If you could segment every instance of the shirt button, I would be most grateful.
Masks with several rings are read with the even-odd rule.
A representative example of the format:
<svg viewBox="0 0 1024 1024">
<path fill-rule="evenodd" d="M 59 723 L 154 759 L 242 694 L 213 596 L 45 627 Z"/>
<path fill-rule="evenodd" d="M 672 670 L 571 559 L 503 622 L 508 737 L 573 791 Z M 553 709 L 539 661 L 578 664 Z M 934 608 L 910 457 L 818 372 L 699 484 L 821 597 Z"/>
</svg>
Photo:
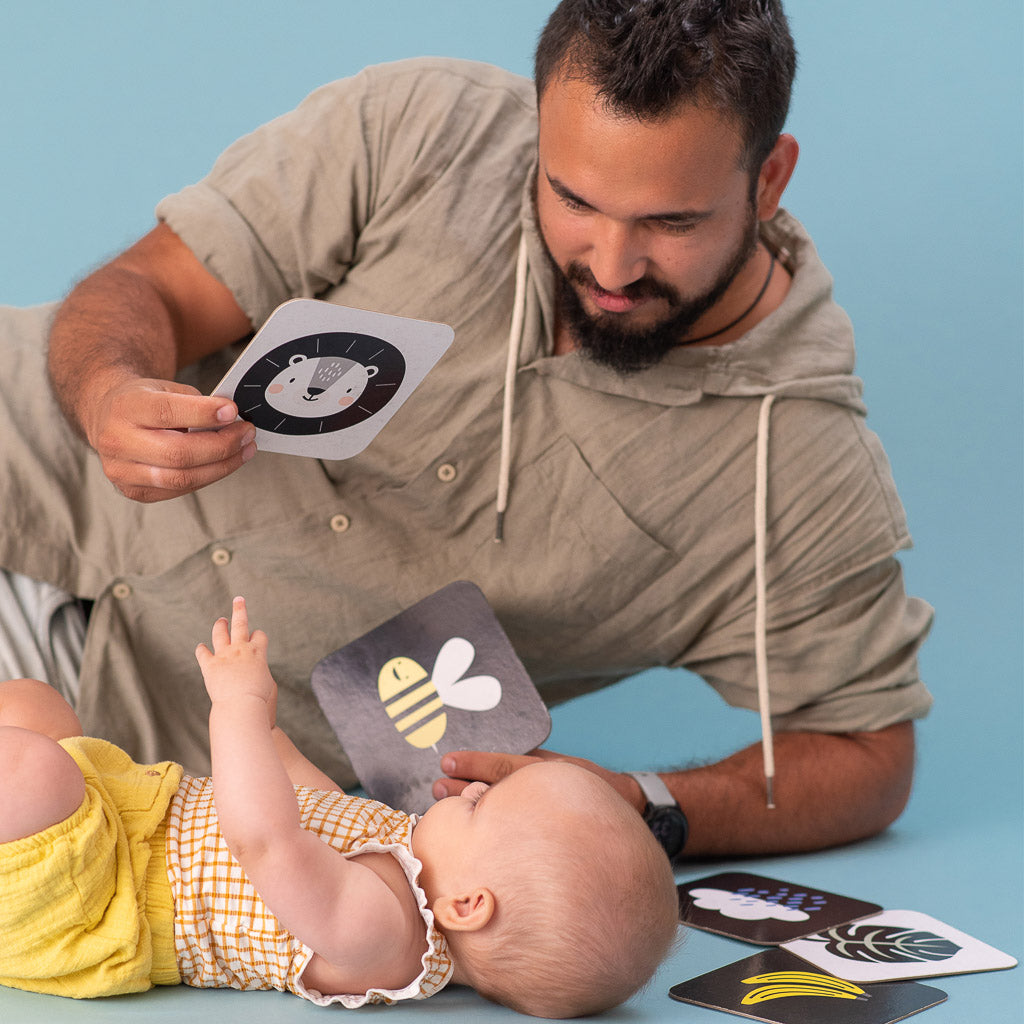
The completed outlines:
<svg viewBox="0 0 1024 1024">
<path fill-rule="evenodd" d="M 114 584 L 112 588 L 112 593 L 115 598 L 122 601 L 131 595 L 131 587 L 126 583 L 122 581 Z"/>
<path fill-rule="evenodd" d="M 231 560 L 231 553 L 225 548 L 215 548 L 211 554 L 211 560 L 215 566 L 226 566 Z"/>
<path fill-rule="evenodd" d="M 457 475 L 457 468 L 452 464 L 446 463 L 439 466 L 437 470 L 437 476 L 440 481 L 446 483 L 454 481 Z"/>
<path fill-rule="evenodd" d="M 345 513 L 338 513 L 331 517 L 329 524 L 332 531 L 339 533 L 343 533 L 349 529 L 350 525 L 350 519 Z"/>
</svg>

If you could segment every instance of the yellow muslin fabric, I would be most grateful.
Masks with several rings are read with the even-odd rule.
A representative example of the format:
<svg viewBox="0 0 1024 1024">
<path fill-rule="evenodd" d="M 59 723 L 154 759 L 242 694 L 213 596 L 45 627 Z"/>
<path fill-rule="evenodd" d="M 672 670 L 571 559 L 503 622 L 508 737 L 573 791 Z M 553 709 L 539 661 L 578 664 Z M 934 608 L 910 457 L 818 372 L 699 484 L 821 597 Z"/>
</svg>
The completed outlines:
<svg viewBox="0 0 1024 1024">
<path fill-rule="evenodd" d="M 138 992 L 155 985 L 180 982 L 174 954 L 172 902 L 164 854 L 164 830 L 168 807 L 182 777 L 181 766 L 171 762 L 140 766 L 115 745 L 94 738 L 76 737 L 59 741 L 81 768 L 87 788 L 83 803 L 69 818 L 41 832 L 0 846 L 0 983 L 11 987 L 80 998 Z"/>
</svg>

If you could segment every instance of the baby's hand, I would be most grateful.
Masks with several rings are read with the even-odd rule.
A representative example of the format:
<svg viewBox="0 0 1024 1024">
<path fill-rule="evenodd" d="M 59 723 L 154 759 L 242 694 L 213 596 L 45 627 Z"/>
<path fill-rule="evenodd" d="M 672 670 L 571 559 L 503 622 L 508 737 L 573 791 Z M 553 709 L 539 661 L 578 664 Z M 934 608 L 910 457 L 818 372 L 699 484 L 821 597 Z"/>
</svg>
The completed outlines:
<svg viewBox="0 0 1024 1024">
<path fill-rule="evenodd" d="M 196 654 L 208 694 L 213 702 L 235 699 L 241 696 L 253 696 L 267 702 L 270 724 L 274 726 L 277 692 L 277 686 L 271 675 L 267 660 L 267 635 L 258 629 L 250 635 L 247 613 L 244 598 L 236 597 L 233 603 L 230 627 L 225 617 L 216 621 L 212 631 L 213 653 L 203 644 L 197 645 Z"/>
</svg>

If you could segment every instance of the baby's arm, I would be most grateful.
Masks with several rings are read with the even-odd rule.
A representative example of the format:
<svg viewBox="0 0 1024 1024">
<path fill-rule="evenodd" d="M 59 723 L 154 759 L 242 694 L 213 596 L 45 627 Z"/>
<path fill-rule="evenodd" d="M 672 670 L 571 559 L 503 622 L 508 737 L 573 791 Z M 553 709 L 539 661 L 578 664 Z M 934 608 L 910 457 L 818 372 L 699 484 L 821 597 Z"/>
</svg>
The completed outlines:
<svg viewBox="0 0 1024 1024">
<path fill-rule="evenodd" d="M 259 630 L 250 636 L 244 600 L 235 598 L 230 627 L 223 618 L 212 628 L 213 654 L 202 644 L 196 653 L 211 700 L 210 735 L 215 804 L 226 843 L 265 902 L 282 924 L 350 980 L 340 992 L 361 991 L 381 983 L 381 972 L 406 952 L 420 925 L 413 899 L 403 900 L 370 868 L 346 858 L 301 825 L 294 789 L 281 755 L 281 740 L 274 735 L 273 710 L 277 690 L 266 661 L 267 637 Z"/>
<path fill-rule="evenodd" d="M 335 782 L 302 754 L 280 727 L 274 727 L 273 733 L 276 749 L 291 783 L 296 786 L 303 786 L 321 790 L 344 792 Z"/>
</svg>

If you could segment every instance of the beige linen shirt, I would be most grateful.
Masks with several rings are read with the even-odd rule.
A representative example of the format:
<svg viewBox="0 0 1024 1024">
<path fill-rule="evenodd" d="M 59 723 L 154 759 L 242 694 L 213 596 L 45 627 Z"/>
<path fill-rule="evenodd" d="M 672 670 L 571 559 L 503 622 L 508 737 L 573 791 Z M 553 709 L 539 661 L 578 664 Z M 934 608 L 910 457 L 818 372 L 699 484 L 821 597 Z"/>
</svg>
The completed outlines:
<svg viewBox="0 0 1024 1024">
<path fill-rule="evenodd" d="M 364 453 L 338 463 L 262 453 L 231 477 L 194 495 L 155 505 L 130 503 L 112 490 L 95 457 L 68 431 L 43 387 L 42 338 L 50 310 L 5 311 L 0 322 L 7 372 L 0 400 L 9 499 L 0 533 L 0 563 L 95 600 L 82 675 L 82 722 L 142 760 L 173 756 L 194 772 L 207 771 L 206 698 L 191 652 L 237 593 L 248 597 L 252 621 L 269 633 L 271 666 L 281 687 L 280 722 L 310 757 L 346 785 L 352 773 L 309 688 L 310 671 L 319 659 L 456 578 L 480 585 L 545 699 L 554 703 L 652 666 L 685 666 L 700 674 L 731 704 L 754 709 L 754 457 L 760 395 L 777 394 L 770 425 L 768 508 L 768 655 L 775 728 L 831 731 L 878 728 L 925 713 L 931 701 L 917 674 L 916 652 L 932 618 L 926 603 L 906 597 L 895 553 L 910 542 L 883 448 L 865 425 L 849 321 L 831 298 L 831 279 L 799 223 L 781 212 L 764 232 L 795 276 L 784 304 L 742 339 L 724 347 L 675 351 L 660 365 L 625 379 L 576 355 L 552 356 L 553 291 L 530 202 L 536 135 L 532 83 L 498 69 L 474 63 L 428 59 L 377 67 L 318 90 L 296 109 L 230 146 L 204 180 L 161 202 L 157 212 L 232 291 L 256 325 L 285 299 L 303 296 L 452 324 L 455 344 Z M 516 251 L 523 234 L 529 254 L 524 333 L 516 377 L 510 493 L 503 544 L 493 542 L 504 366 L 512 313 Z M 184 376 L 208 390 L 234 355 L 227 353 Z"/>
</svg>

